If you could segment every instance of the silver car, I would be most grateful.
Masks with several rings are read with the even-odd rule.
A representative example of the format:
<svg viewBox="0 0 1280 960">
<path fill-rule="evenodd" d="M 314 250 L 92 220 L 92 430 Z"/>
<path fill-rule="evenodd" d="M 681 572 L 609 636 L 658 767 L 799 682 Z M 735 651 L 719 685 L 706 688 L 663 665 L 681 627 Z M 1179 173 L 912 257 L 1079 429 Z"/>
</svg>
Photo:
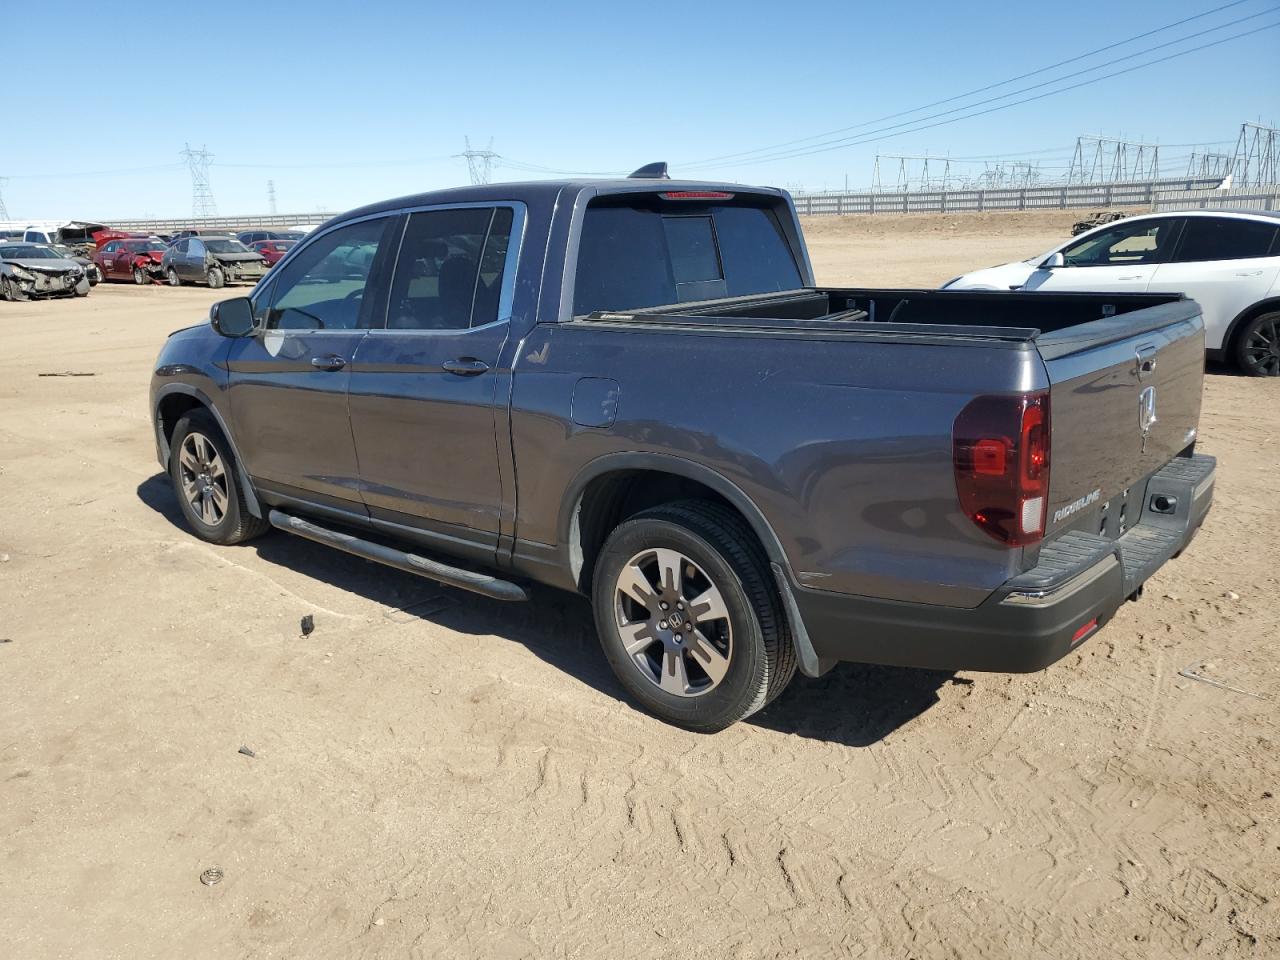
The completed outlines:
<svg viewBox="0 0 1280 960">
<path fill-rule="evenodd" d="M 29 243 L 0 243 L 0 300 L 17 301 L 55 296 L 85 296 L 89 293 L 91 284 L 83 267 L 73 260 L 67 259 L 46 245 Z"/>
</svg>

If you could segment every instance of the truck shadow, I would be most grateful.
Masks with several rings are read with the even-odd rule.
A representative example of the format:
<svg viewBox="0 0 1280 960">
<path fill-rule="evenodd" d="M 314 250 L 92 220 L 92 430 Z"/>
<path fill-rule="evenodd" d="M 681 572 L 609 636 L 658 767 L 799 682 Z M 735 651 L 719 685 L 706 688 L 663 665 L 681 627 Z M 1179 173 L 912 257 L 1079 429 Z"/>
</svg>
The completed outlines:
<svg viewBox="0 0 1280 960">
<path fill-rule="evenodd" d="M 600 649 L 587 599 L 534 584 L 531 603 L 504 603 L 451 588 L 296 537 L 273 532 L 238 549 L 252 550 L 264 562 L 357 595 L 383 608 L 383 615 L 394 623 L 428 622 L 465 635 L 502 638 L 520 644 L 550 665 L 618 702 L 630 703 Z M 938 702 L 937 690 L 954 676 L 950 673 L 842 663 L 816 681 L 799 675 L 777 701 L 746 722 L 761 728 L 861 748 L 879 742 Z M 168 520 L 184 537 L 192 537 L 165 475 L 158 473 L 137 486 L 139 501 Z"/>
</svg>

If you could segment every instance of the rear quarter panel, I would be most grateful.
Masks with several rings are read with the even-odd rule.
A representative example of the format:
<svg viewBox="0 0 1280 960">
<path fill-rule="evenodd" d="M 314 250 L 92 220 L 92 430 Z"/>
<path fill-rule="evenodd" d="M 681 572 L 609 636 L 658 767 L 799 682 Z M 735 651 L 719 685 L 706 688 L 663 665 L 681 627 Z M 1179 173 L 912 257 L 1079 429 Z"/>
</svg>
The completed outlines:
<svg viewBox="0 0 1280 960">
<path fill-rule="evenodd" d="M 517 480 L 517 539 L 564 548 L 577 478 L 631 452 L 654 453 L 708 468 L 731 482 L 757 507 L 776 535 L 796 584 L 840 593 L 973 607 L 1021 568 L 1021 552 L 1005 549 L 973 526 L 958 508 L 952 468 L 952 425 L 959 410 L 976 394 L 1039 388 L 1047 383 L 1043 365 L 1034 351 L 982 342 L 939 344 L 674 330 L 641 324 L 622 327 L 578 322 L 537 325 L 523 343 L 513 365 L 512 438 Z M 575 391 L 583 377 L 616 382 L 617 416 L 609 426 L 581 426 L 571 414 Z M 598 383 L 584 387 L 598 397 Z"/>
</svg>

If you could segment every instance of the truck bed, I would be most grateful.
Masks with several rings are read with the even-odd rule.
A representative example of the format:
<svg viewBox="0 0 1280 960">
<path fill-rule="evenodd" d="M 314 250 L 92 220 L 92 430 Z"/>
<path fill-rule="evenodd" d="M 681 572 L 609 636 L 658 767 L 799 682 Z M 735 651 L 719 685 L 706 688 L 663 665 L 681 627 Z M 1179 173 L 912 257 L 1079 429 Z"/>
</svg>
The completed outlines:
<svg viewBox="0 0 1280 960">
<path fill-rule="evenodd" d="M 577 319 L 584 322 L 622 324 L 641 323 L 673 328 L 769 332 L 773 335 L 851 334 L 855 335 L 963 339 L 1016 343 L 1034 342 L 1045 360 L 1153 331 L 1198 313 L 1197 307 L 1180 294 L 1072 293 L 843 288 L 812 288 L 775 294 L 676 304 L 629 311 L 598 312 Z M 1141 318 L 1128 315 L 1142 312 Z"/>
</svg>

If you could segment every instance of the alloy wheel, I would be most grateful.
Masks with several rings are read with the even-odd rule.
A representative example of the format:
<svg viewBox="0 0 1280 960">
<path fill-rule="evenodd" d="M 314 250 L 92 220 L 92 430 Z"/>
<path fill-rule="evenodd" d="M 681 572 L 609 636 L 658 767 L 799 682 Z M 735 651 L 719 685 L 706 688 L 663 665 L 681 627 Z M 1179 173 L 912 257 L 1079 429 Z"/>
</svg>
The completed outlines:
<svg viewBox="0 0 1280 960">
<path fill-rule="evenodd" d="M 184 439 L 179 451 L 179 468 L 182 490 L 194 515 L 208 526 L 216 526 L 223 518 L 229 505 L 228 481 L 224 464 L 216 449 L 207 436 L 197 432 L 190 432 Z"/>
<path fill-rule="evenodd" d="M 1280 332 L 1277 318 L 1273 316 L 1256 325 L 1248 332 L 1243 348 L 1243 356 L 1249 365 L 1268 376 L 1280 376 Z"/>
<path fill-rule="evenodd" d="M 699 565 L 676 549 L 654 548 L 640 552 L 624 564 L 615 582 L 615 620 L 627 657 L 645 678 L 665 692 L 680 697 L 698 697 L 717 687 L 728 671 L 733 651 L 732 627 L 722 591 Z"/>
</svg>

